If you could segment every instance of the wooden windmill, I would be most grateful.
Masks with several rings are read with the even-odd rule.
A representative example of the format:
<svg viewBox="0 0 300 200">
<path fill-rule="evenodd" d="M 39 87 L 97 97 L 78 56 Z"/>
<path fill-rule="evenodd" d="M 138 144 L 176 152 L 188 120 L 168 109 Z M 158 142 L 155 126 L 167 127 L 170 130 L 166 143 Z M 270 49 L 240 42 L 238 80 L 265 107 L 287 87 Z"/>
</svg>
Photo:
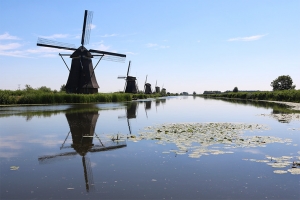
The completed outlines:
<svg viewBox="0 0 300 200">
<path fill-rule="evenodd" d="M 146 78 L 144 86 L 144 93 L 147 94 L 152 94 L 151 84 L 149 83 L 147 83 L 147 76 L 146 74 Z"/>
<path fill-rule="evenodd" d="M 94 111 L 85 113 L 78 113 L 73 111 L 65 114 L 69 124 L 70 130 L 67 136 L 60 149 L 61 150 L 72 148 L 76 151 L 67 152 L 51 155 L 39 156 L 38 160 L 40 164 L 45 164 L 50 163 L 54 161 L 60 160 L 67 159 L 71 156 L 81 155 L 85 182 L 87 192 L 94 189 L 93 175 L 92 170 L 91 164 L 89 158 L 86 156 L 88 152 L 92 153 L 96 152 L 112 150 L 121 148 L 127 146 L 125 142 L 118 142 L 112 141 L 106 142 L 102 142 L 99 136 L 95 132 L 96 123 L 99 116 L 98 111 Z M 72 144 L 69 146 L 64 146 L 71 132 L 72 138 Z M 94 144 L 93 139 L 95 137 L 99 140 L 99 144 Z"/>
<path fill-rule="evenodd" d="M 156 93 L 160 93 L 160 88 L 161 87 L 157 86 L 157 82 L 156 80 L 155 91 Z"/>
<path fill-rule="evenodd" d="M 84 94 L 93 93 L 97 93 L 99 86 L 96 79 L 94 71 L 101 59 L 105 60 L 118 61 L 123 62 L 127 56 L 125 54 L 121 54 L 91 49 L 89 51 L 83 46 L 88 44 L 90 35 L 92 17 L 94 13 L 85 9 L 81 41 L 81 45 L 78 49 L 73 45 L 58 42 L 42 38 L 38 38 L 37 46 L 41 46 L 46 47 L 55 48 L 74 51 L 72 54 L 59 54 L 64 62 L 69 71 L 69 76 L 66 85 L 66 91 L 69 93 L 86 93 Z M 65 61 L 62 56 L 69 56 L 72 60 L 71 64 L 71 68 L 68 67 Z M 92 60 L 93 57 L 99 57 L 99 61 L 97 63 L 95 67 L 93 67 Z"/>
<path fill-rule="evenodd" d="M 165 87 L 164 89 L 164 85 L 163 85 L 161 90 L 161 94 L 163 95 L 167 95 L 165 94 L 167 93 Z"/>
<path fill-rule="evenodd" d="M 127 93 L 137 93 L 138 91 L 138 87 L 136 81 L 137 81 L 136 77 L 130 76 L 129 75 L 131 63 L 131 62 L 130 60 L 128 66 L 127 75 L 125 76 L 119 76 L 118 79 L 125 79 L 126 82 L 124 88 L 124 92 Z"/>
</svg>

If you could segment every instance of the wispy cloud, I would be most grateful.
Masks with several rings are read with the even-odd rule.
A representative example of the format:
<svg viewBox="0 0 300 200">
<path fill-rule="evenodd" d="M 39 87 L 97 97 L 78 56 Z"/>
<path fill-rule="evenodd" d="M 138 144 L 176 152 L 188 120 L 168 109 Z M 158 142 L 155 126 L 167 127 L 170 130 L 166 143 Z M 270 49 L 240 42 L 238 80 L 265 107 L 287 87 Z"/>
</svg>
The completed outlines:
<svg viewBox="0 0 300 200">
<path fill-rule="evenodd" d="M 71 52 L 61 49 L 57 49 L 45 47 L 38 47 L 30 49 L 21 50 L 20 47 L 23 45 L 18 45 L 18 43 L 17 43 L 14 45 L 12 45 L 13 43 L 5 45 L 0 45 L 0 55 L 4 56 L 17 57 L 27 58 L 40 57 L 53 57 L 58 55 L 58 53 L 64 53 Z"/>
<path fill-rule="evenodd" d="M 130 52 L 124 52 L 124 54 L 135 55 L 139 54 L 138 53 Z"/>
<path fill-rule="evenodd" d="M 54 35 L 46 36 L 40 36 L 41 38 L 50 39 L 55 39 L 66 38 L 70 36 L 69 34 L 52 34 Z"/>
<path fill-rule="evenodd" d="M 5 34 L 0 35 L 0 40 L 20 40 L 20 38 L 19 37 L 10 35 L 8 32 L 3 33 Z"/>
<path fill-rule="evenodd" d="M 159 48 L 164 49 L 169 48 L 169 46 L 156 44 L 157 43 L 150 43 L 146 44 L 146 47 L 151 48 L 156 47 L 154 48 Z"/>
<path fill-rule="evenodd" d="M 96 27 L 96 25 L 92 24 L 90 24 L 90 29 L 95 29 Z"/>
<path fill-rule="evenodd" d="M 20 43 L 10 43 L 8 44 L 0 44 L 0 51 L 2 51 L 16 49 L 22 46 Z"/>
<path fill-rule="evenodd" d="M 230 41 L 228 42 L 236 41 L 253 41 L 258 40 L 267 35 L 268 34 L 263 34 L 265 35 L 257 35 L 245 37 L 241 37 L 231 38 L 226 41 Z"/>
<path fill-rule="evenodd" d="M 159 44 L 149 43 L 145 45 L 150 48 L 153 47 L 157 47 L 158 45 Z"/>
<path fill-rule="evenodd" d="M 91 48 L 94 49 L 99 50 L 106 51 L 110 49 L 110 46 L 105 45 L 103 44 L 103 40 L 99 41 L 101 42 L 98 42 L 91 44 Z"/>
<path fill-rule="evenodd" d="M 117 34 L 106 34 L 104 35 L 99 36 L 101 37 L 114 37 L 119 35 Z"/>
</svg>

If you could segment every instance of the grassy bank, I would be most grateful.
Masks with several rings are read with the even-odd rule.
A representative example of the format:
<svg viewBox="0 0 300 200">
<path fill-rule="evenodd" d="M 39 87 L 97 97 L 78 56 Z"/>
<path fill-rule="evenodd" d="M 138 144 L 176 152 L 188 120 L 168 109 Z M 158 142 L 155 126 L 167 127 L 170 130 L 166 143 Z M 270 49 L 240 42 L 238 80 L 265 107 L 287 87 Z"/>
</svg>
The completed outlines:
<svg viewBox="0 0 300 200">
<path fill-rule="evenodd" d="M 216 94 L 198 95 L 203 97 L 220 98 L 229 98 L 233 99 L 235 98 L 249 100 L 263 100 L 276 101 L 280 101 L 293 102 L 300 103 L 300 90 L 283 90 L 279 91 L 270 91 L 250 92 L 232 92 L 226 93 Z"/>
<path fill-rule="evenodd" d="M 159 94 L 153 94 L 149 95 L 145 94 L 139 94 L 117 93 L 108 93 L 86 94 L 68 94 L 64 92 L 43 91 L 35 90 L 29 91 L 19 90 L 15 91 L 5 90 L 0 90 L 0 105 L 19 104 L 51 104 L 74 103 L 87 103 L 110 102 L 115 102 L 130 101 L 133 99 L 142 99 L 162 96 Z"/>
</svg>

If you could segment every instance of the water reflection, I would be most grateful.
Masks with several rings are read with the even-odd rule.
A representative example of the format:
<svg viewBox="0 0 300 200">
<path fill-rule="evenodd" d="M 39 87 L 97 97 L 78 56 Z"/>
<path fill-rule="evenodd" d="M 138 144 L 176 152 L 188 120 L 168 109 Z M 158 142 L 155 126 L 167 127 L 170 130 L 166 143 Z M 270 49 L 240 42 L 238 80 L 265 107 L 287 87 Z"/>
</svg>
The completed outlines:
<svg viewBox="0 0 300 200">
<path fill-rule="evenodd" d="M 99 111 L 81 112 L 75 112 L 71 108 L 65 115 L 67 119 L 69 126 L 70 130 L 66 138 L 60 148 L 62 150 L 73 148 L 76 152 L 67 152 L 61 153 L 54 155 L 48 155 L 42 156 L 38 158 L 39 163 L 42 164 L 51 163 L 52 161 L 59 160 L 64 157 L 66 158 L 70 156 L 79 155 L 82 157 L 82 163 L 86 188 L 86 191 L 94 190 L 94 185 L 92 169 L 90 159 L 86 157 L 88 152 L 92 153 L 117 149 L 121 148 L 126 147 L 126 141 L 119 141 L 115 140 L 102 142 L 99 136 L 95 132 L 97 122 L 99 115 Z M 70 134 L 72 138 L 72 144 L 69 146 L 65 146 L 65 142 L 67 141 Z M 99 144 L 94 144 L 93 138 L 97 138 Z"/>
<path fill-rule="evenodd" d="M 271 117 L 277 120 L 278 122 L 283 123 L 289 123 L 293 120 L 300 120 L 300 111 L 289 109 L 289 106 L 283 104 L 271 102 L 261 101 L 255 101 L 236 99 L 213 99 L 227 102 L 237 104 L 248 106 L 254 106 L 258 108 L 263 108 L 272 109 L 271 113 L 269 114 L 261 114 L 261 116 L 266 116 Z M 204 99 L 211 99 L 206 97 L 205 97 Z"/>
</svg>

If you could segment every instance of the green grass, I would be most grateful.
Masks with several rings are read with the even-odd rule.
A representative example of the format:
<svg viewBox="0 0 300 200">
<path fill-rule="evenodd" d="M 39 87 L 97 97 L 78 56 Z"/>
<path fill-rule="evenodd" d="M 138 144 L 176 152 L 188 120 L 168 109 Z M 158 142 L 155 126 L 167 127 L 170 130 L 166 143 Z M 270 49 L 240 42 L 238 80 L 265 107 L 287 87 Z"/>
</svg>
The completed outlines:
<svg viewBox="0 0 300 200">
<path fill-rule="evenodd" d="M 263 100 L 276 101 L 280 101 L 293 102 L 300 103 L 300 90 L 282 90 L 280 91 L 270 91 L 250 92 L 233 92 L 217 94 L 200 95 L 198 95 L 203 97 L 220 98 L 227 98 L 234 99 L 234 98 L 250 100 Z"/>
<path fill-rule="evenodd" d="M 138 99 L 155 98 L 162 96 L 159 94 L 150 94 L 152 95 L 144 94 L 131 94 L 119 92 L 115 93 L 108 93 L 86 94 L 70 94 L 63 92 L 58 92 L 49 90 L 45 91 L 37 89 L 32 89 L 28 90 L 18 90 L 14 91 L 8 90 L 0 90 L 0 105 L 21 104 L 52 104 L 75 103 L 87 103 L 110 102 L 118 102 L 131 101 L 134 97 L 134 99 Z"/>
</svg>

